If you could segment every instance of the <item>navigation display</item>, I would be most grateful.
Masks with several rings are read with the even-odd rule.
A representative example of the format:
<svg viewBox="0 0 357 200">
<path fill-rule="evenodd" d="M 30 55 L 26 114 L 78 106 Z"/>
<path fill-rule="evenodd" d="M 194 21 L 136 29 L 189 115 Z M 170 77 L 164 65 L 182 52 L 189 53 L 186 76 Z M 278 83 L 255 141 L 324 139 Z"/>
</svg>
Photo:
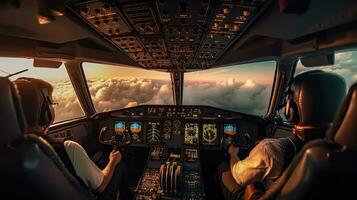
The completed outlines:
<svg viewBox="0 0 357 200">
<path fill-rule="evenodd" d="M 234 124 L 225 124 L 224 127 L 224 134 L 231 135 L 235 135 L 236 133 L 236 125 Z"/>
<path fill-rule="evenodd" d="M 184 142 L 185 144 L 196 145 L 199 143 L 199 127 L 197 123 L 186 123 L 185 126 L 185 135 Z"/>
<path fill-rule="evenodd" d="M 114 125 L 114 131 L 117 133 L 122 133 L 124 132 L 126 127 L 126 123 L 122 121 L 116 121 Z"/>
<path fill-rule="evenodd" d="M 131 122 L 130 126 L 130 130 L 133 142 L 136 142 L 137 143 L 142 141 L 141 136 L 142 126 L 140 122 Z"/>
</svg>

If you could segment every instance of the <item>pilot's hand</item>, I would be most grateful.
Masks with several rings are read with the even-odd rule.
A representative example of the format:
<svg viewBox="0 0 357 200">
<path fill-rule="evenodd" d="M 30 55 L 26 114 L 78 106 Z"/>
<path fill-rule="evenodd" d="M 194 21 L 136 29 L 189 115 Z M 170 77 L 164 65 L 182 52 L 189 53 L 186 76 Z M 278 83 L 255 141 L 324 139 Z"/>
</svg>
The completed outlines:
<svg viewBox="0 0 357 200">
<path fill-rule="evenodd" d="M 228 149 L 228 152 L 230 156 L 232 156 L 236 157 L 238 155 L 239 149 L 239 148 L 233 145 L 230 145 Z"/>
<path fill-rule="evenodd" d="M 114 150 L 110 153 L 109 158 L 110 162 L 111 162 L 115 165 L 116 165 L 120 162 L 122 158 L 122 153 L 121 155 L 120 151 Z"/>
</svg>

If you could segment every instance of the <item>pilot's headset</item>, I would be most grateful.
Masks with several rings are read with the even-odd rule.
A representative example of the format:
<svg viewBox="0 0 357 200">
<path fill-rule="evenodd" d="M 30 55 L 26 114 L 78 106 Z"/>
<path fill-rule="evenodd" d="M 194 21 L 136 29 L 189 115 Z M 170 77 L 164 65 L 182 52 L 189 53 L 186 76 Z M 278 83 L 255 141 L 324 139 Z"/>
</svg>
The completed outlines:
<svg viewBox="0 0 357 200">
<path fill-rule="evenodd" d="M 285 117 L 287 121 L 293 124 L 295 124 L 299 123 L 299 112 L 298 107 L 294 99 L 294 94 L 292 90 L 291 89 L 292 83 L 290 83 L 285 92 L 285 102 L 286 100 L 285 109 Z"/>
<path fill-rule="evenodd" d="M 55 115 L 53 105 L 55 105 L 52 98 L 53 87 L 48 83 L 42 80 L 38 79 L 25 77 L 20 77 L 22 78 L 18 78 L 15 82 L 22 81 L 28 81 L 39 92 L 35 92 L 34 96 L 35 95 L 41 95 L 40 100 L 41 105 L 39 105 L 40 110 L 40 114 L 38 118 L 38 125 L 39 125 L 43 127 L 47 127 L 51 125 L 53 123 Z"/>
<path fill-rule="evenodd" d="M 285 93 L 286 97 L 285 114 L 286 119 L 291 123 L 295 125 L 304 125 L 317 128 L 324 128 L 330 126 L 330 125 L 341 102 L 345 95 L 346 85 L 344 79 L 340 76 L 336 74 L 322 71 L 320 70 L 307 71 L 296 76 L 289 85 Z"/>
</svg>

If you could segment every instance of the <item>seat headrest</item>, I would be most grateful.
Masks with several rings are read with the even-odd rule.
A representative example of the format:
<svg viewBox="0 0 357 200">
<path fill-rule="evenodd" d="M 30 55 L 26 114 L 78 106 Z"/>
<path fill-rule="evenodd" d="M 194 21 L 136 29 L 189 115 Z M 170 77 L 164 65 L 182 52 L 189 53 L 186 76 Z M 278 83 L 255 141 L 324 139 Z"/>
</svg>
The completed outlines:
<svg viewBox="0 0 357 200">
<path fill-rule="evenodd" d="M 357 94 L 357 82 L 353 85 L 352 85 L 334 121 L 334 123 L 327 133 L 327 137 L 333 140 L 337 143 L 348 148 L 349 150 L 357 151 Z"/>
<path fill-rule="evenodd" d="M 4 145 L 18 138 L 23 135 L 26 129 L 26 125 L 25 120 L 20 102 L 19 96 L 15 87 L 13 83 L 8 79 L 0 76 L 0 89 L 1 93 L 0 104 L 0 145 Z"/>
<path fill-rule="evenodd" d="M 333 120 L 341 103 L 346 94 L 346 85 L 344 79 L 340 76 L 336 74 L 326 72 L 319 70 L 315 70 L 306 72 L 295 77 L 292 83 L 289 88 L 292 97 L 296 108 L 297 119 L 295 124 L 302 126 L 320 127 L 324 127 L 330 124 Z"/>
</svg>

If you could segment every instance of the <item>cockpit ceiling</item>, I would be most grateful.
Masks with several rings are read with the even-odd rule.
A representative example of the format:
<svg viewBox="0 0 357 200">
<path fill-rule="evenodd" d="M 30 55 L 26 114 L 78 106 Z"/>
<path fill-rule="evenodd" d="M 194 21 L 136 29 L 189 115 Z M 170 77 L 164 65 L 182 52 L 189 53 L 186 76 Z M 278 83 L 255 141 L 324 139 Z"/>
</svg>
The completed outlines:
<svg viewBox="0 0 357 200">
<path fill-rule="evenodd" d="M 79 1 L 69 4 L 70 9 L 81 18 L 90 26 L 133 60 L 145 68 L 152 69 L 173 69 L 177 70 L 202 69 L 206 69 L 213 65 L 235 40 L 240 36 L 243 31 L 255 17 L 266 1 L 267 0 L 243 0 L 235 1 L 227 0 L 223 1 L 213 0 L 174 0 L 137 1 L 121 0 L 116 1 L 110 0 L 92 1 Z"/>
</svg>

